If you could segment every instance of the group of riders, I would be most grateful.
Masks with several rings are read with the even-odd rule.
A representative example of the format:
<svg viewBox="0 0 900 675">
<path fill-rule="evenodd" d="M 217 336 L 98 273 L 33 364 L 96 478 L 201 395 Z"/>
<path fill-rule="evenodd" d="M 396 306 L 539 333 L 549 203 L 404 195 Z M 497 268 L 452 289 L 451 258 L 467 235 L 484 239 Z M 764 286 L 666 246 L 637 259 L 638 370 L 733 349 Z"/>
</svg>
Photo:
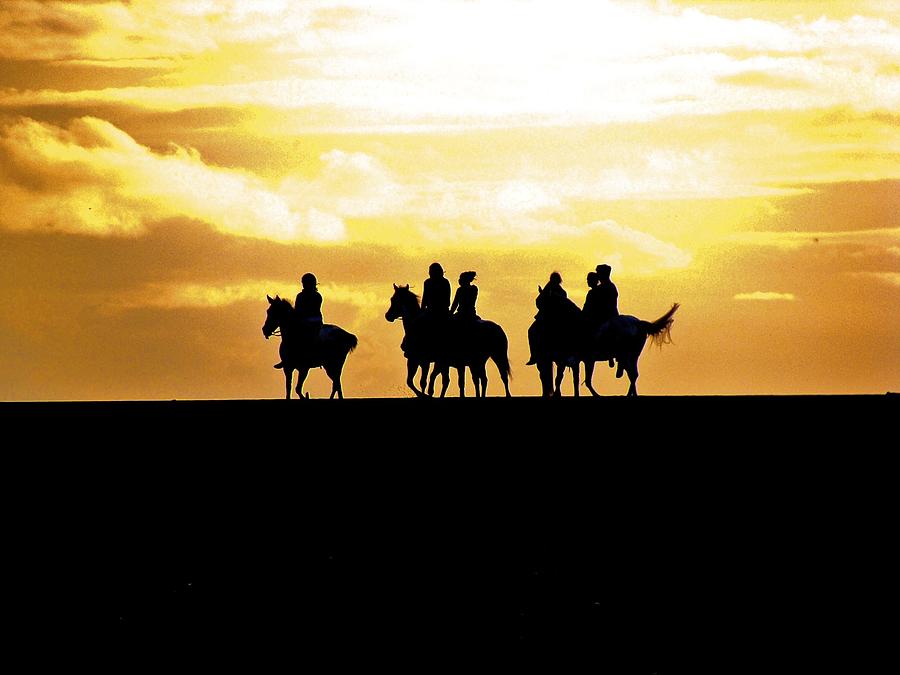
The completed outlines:
<svg viewBox="0 0 900 675">
<path fill-rule="evenodd" d="M 443 339 L 459 339 L 471 325 L 481 321 L 476 312 L 478 289 L 474 284 L 476 272 L 467 270 L 459 275 L 458 287 L 451 303 L 451 286 L 440 263 L 434 261 L 429 268 L 429 277 L 424 281 L 421 303 L 420 329 L 415 339 L 432 342 Z M 611 266 L 601 263 L 585 277 L 589 288 L 581 313 L 581 321 L 591 334 L 602 333 L 610 320 L 618 316 L 618 289 L 611 280 Z M 302 289 L 296 297 L 294 306 L 302 343 L 312 350 L 323 323 L 322 307 L 323 299 L 317 288 L 317 279 L 312 273 L 305 273 L 301 279 Z M 559 272 L 553 272 L 545 286 L 541 288 L 537 303 L 539 310 L 528 333 L 531 356 L 527 365 L 536 364 L 536 353 L 547 340 L 548 311 L 544 308 L 554 300 L 568 300 Z M 401 345 L 405 353 L 416 349 L 416 345 L 408 334 Z M 608 365 L 615 365 L 611 358 Z"/>
</svg>

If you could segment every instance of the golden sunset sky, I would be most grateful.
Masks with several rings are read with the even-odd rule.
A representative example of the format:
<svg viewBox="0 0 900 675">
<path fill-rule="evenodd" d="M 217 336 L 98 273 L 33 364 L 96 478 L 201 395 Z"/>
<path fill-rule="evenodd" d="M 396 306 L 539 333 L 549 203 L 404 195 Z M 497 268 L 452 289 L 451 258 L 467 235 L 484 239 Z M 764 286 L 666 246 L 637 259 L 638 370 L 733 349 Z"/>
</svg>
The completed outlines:
<svg viewBox="0 0 900 675">
<path fill-rule="evenodd" d="M 406 396 L 401 326 L 384 321 L 393 282 L 421 290 L 430 262 L 441 261 L 453 286 L 462 270 L 478 271 L 479 315 L 502 324 L 510 339 L 514 394 L 539 394 L 537 373 L 524 365 L 537 285 L 556 269 L 579 305 L 585 296 L 584 274 L 603 261 L 612 265 L 622 311 L 651 321 L 679 301 L 672 345 L 643 352 L 639 390 L 645 394 L 880 393 L 900 387 L 900 1 L 635 2 L 540 0 L 156 0 L 57 2 L 1 0 L 0 28 L 0 400 L 79 399 L 276 398 L 284 391 L 275 341 L 262 339 L 267 293 L 295 297 L 304 271 L 318 275 L 326 320 L 356 333 L 361 341 L 343 373 L 346 396 Z M 604 367 L 594 377 L 600 392 L 624 395 L 628 385 Z M 331 391 L 323 371 L 314 371 L 307 382 L 313 397 Z M 491 394 L 503 391 L 491 364 Z"/>
</svg>

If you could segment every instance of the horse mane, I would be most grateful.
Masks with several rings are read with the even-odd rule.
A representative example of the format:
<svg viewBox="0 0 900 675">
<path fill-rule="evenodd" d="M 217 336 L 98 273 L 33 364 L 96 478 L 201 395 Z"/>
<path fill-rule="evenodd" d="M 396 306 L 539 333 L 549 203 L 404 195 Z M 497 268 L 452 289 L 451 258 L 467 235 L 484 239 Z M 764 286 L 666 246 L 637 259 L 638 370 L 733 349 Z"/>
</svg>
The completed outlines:
<svg viewBox="0 0 900 675">
<path fill-rule="evenodd" d="M 413 292 L 409 287 L 403 286 L 398 286 L 397 290 L 408 294 L 413 296 L 418 303 L 420 300 L 420 296 Z"/>
<path fill-rule="evenodd" d="M 283 305 L 286 305 L 292 312 L 294 308 L 292 303 L 286 298 L 282 298 L 277 295 L 274 301 Z"/>
</svg>

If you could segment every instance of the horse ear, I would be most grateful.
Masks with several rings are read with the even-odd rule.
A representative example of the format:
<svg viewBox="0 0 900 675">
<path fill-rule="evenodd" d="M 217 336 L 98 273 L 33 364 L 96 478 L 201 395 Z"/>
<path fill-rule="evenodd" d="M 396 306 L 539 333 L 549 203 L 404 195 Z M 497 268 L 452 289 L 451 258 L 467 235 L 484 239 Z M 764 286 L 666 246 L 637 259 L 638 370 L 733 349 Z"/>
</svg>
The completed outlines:
<svg viewBox="0 0 900 675">
<path fill-rule="evenodd" d="M 272 297 L 270 297 L 267 293 L 267 296 L 266 296 L 269 303 L 272 304 L 274 301 Z"/>
<path fill-rule="evenodd" d="M 398 286 L 397 286 L 394 282 L 393 287 L 395 291 L 399 290 Z"/>
<path fill-rule="evenodd" d="M 542 289 L 541 285 L 538 285 L 538 288 L 539 294 L 543 292 L 543 287 Z"/>
<path fill-rule="evenodd" d="M 410 286 L 408 283 L 405 287 L 406 290 L 409 290 Z"/>
</svg>

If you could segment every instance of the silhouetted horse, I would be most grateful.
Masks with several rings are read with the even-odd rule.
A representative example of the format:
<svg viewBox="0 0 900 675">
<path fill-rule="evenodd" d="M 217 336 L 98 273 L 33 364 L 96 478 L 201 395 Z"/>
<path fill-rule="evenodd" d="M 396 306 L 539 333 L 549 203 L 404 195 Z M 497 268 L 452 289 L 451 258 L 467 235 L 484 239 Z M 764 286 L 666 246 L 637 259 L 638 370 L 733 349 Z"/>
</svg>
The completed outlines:
<svg viewBox="0 0 900 675">
<path fill-rule="evenodd" d="M 487 389 L 486 362 L 489 358 L 493 360 L 499 371 L 507 396 L 511 396 L 508 382 L 510 373 L 507 336 L 499 325 L 490 321 L 469 322 L 449 320 L 443 325 L 428 325 L 428 319 L 423 316 L 418 297 L 409 290 L 409 286 L 395 286 L 390 306 L 384 317 L 390 322 L 402 318 L 405 332 L 405 351 L 407 359 L 407 385 L 419 396 L 424 395 L 425 385 L 430 364 L 435 364 L 428 387 L 428 396 L 433 395 L 435 379 L 439 373 L 443 375 L 441 398 L 445 395 L 449 382 L 449 367 L 457 367 L 459 374 L 460 397 L 465 396 L 465 379 L 464 370 L 467 365 L 472 371 L 477 396 L 485 397 Z M 415 387 L 414 378 L 418 367 L 422 367 L 421 391 Z"/>
<path fill-rule="evenodd" d="M 434 383 L 438 373 L 443 376 L 440 396 L 443 398 L 449 385 L 449 363 L 446 358 L 446 350 L 432 340 L 425 338 L 424 334 L 427 330 L 427 320 L 420 306 L 418 297 L 407 286 L 399 286 L 393 284 L 394 293 L 390 301 L 390 306 L 385 315 L 387 321 L 392 322 L 400 317 L 404 327 L 404 352 L 407 359 L 407 384 L 417 396 L 425 396 L 426 382 L 428 382 L 428 396 L 434 396 Z M 416 388 L 414 381 L 416 373 L 421 368 L 420 389 Z M 436 364 L 430 382 L 428 376 L 432 364 Z"/>
<path fill-rule="evenodd" d="M 535 320 L 533 328 L 539 341 L 532 349 L 541 382 L 543 396 L 559 396 L 561 383 L 567 367 L 572 368 L 574 395 L 579 396 L 578 378 L 580 369 L 580 360 L 579 355 L 582 350 L 581 341 L 585 332 L 580 308 L 572 301 L 559 295 L 546 292 L 538 285 L 538 295 L 535 302 L 540 318 Z M 554 383 L 553 368 L 555 364 L 557 371 Z"/>
<path fill-rule="evenodd" d="M 576 397 L 580 394 L 579 380 L 580 362 L 585 362 L 586 385 L 594 396 L 599 396 L 592 384 L 594 362 L 615 358 L 618 362 L 617 376 L 627 372 L 630 382 L 627 396 L 637 396 L 638 360 L 648 337 L 660 346 L 670 341 L 670 330 L 678 307 L 677 303 L 665 314 L 654 322 L 642 321 L 633 316 L 621 315 L 613 318 L 599 331 L 585 322 L 578 307 L 572 301 L 557 295 L 543 293 L 540 287 L 536 304 L 541 312 L 540 333 L 541 340 L 535 356 L 542 384 L 543 396 L 558 396 L 566 366 L 572 369 L 574 393 Z M 553 376 L 553 365 L 558 368 L 554 383 Z"/>
<path fill-rule="evenodd" d="M 655 321 L 651 322 L 643 321 L 629 315 L 619 315 L 610 320 L 599 333 L 593 331 L 587 337 L 581 358 L 585 365 L 585 383 L 593 396 L 599 396 L 592 384 L 593 369 L 595 361 L 605 361 L 614 357 L 618 362 L 617 377 L 621 377 L 623 371 L 629 376 L 630 385 L 627 396 L 637 396 L 636 382 L 638 378 L 638 360 L 649 336 L 658 347 L 671 341 L 671 328 L 674 322 L 674 316 L 680 305 L 675 302 L 671 309 Z"/>
<path fill-rule="evenodd" d="M 267 340 L 279 328 L 282 339 L 279 351 L 281 363 L 274 367 L 284 369 L 286 398 L 291 399 L 291 387 L 294 369 L 298 371 L 298 380 L 296 390 L 299 397 L 303 398 L 302 388 L 310 368 L 323 367 L 332 381 L 332 390 L 330 398 L 343 398 L 341 379 L 342 370 L 347 356 L 356 348 L 358 341 L 356 336 L 335 325 L 325 324 L 321 327 L 315 345 L 302 345 L 300 328 L 297 324 L 294 309 L 290 302 L 277 296 L 273 299 L 267 295 L 269 306 L 266 320 L 261 330 Z"/>
</svg>

